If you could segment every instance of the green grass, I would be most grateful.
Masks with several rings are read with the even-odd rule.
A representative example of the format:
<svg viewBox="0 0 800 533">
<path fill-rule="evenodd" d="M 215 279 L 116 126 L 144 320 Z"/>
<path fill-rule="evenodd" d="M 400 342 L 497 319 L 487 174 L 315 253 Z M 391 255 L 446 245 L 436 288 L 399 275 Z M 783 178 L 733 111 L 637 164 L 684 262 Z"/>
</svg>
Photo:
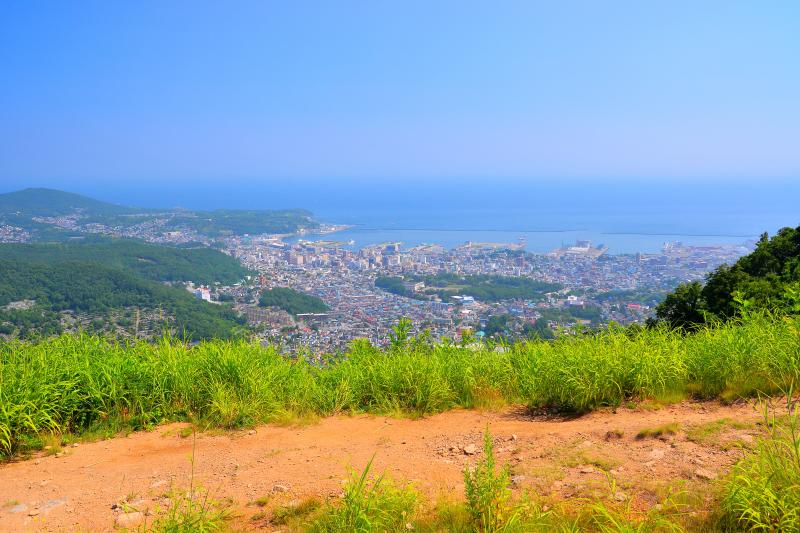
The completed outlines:
<svg viewBox="0 0 800 533">
<path fill-rule="evenodd" d="M 725 485 L 722 503 L 723 517 L 730 529 L 758 531 L 800 531 L 800 406 L 790 393 L 785 414 L 778 416 L 774 411 L 765 413 L 765 420 L 770 431 L 767 437 L 759 440 L 754 450 L 735 466 Z"/>
<path fill-rule="evenodd" d="M 645 511 L 635 509 L 631 501 L 620 503 L 611 501 L 618 488 L 612 481 L 608 485 L 609 499 L 565 501 L 550 506 L 538 495 L 527 493 L 514 495 L 510 489 L 509 465 L 496 465 L 491 436 L 487 428 L 484 438 L 484 456 L 475 466 L 465 468 L 464 499 L 443 498 L 427 508 L 422 498 L 411 486 L 399 487 L 387 485 L 381 476 L 374 482 L 368 482 L 371 463 L 359 474 L 354 474 L 346 487 L 344 498 L 317 509 L 306 522 L 294 522 L 292 531 L 324 532 L 353 531 L 372 533 L 409 531 L 462 533 L 593 532 L 618 532 L 705 531 L 704 525 L 690 515 L 688 506 L 681 502 L 680 494 L 668 494 L 659 504 Z M 692 528 L 691 519 L 696 522 Z"/>
<path fill-rule="evenodd" d="M 800 381 L 800 319 L 758 315 L 743 322 L 717 325 L 687 336 L 661 329 L 637 332 L 614 330 L 591 336 L 569 337 L 552 342 L 519 343 L 503 351 L 469 349 L 451 344 L 431 345 L 423 339 L 402 339 L 384 351 L 361 341 L 323 366 L 286 358 L 275 349 L 241 341 L 212 341 L 190 346 L 174 340 L 125 345 L 89 336 L 65 336 L 36 343 L 0 342 L 0 454 L 7 457 L 48 446 L 52 449 L 77 439 L 148 428 L 165 421 L 189 421 L 198 427 L 241 428 L 264 422 L 304 421 L 340 412 L 369 412 L 418 416 L 454 408 L 483 408 L 523 402 L 531 407 L 579 411 L 644 401 L 651 405 L 689 397 L 730 399 L 759 395 L 777 395 Z M 620 531 L 709 530 L 691 522 L 681 508 L 666 505 L 646 513 L 632 508 L 630 502 L 594 501 L 547 509 L 537 494 L 509 498 L 503 468 L 483 463 L 481 468 L 468 471 L 468 503 L 442 503 L 428 514 L 421 512 L 419 495 L 407 487 L 396 487 L 381 477 L 371 481 L 368 469 L 352 478 L 341 501 L 284 513 L 283 520 L 315 530 L 402 531 L 410 524 L 419 531 Z M 767 418 L 768 437 L 757 442 L 728 477 L 720 480 L 720 522 L 713 527 L 723 530 L 800 530 L 800 424 L 797 404 L 789 403 L 787 412 Z M 157 529 L 179 531 L 201 526 L 209 530 L 226 528 L 226 510 L 195 490 L 187 498 L 174 497 L 171 507 L 158 515 Z M 732 423 L 718 421 L 705 427 L 687 428 L 689 438 L 709 441 Z M 652 428 L 645 437 L 668 433 L 676 428 Z"/>
<path fill-rule="evenodd" d="M 293 505 L 284 506 L 278 507 L 273 510 L 271 523 L 275 525 L 285 525 L 301 521 L 306 517 L 312 514 L 322 507 L 322 503 L 317 498 L 309 497 Z"/>
<path fill-rule="evenodd" d="M 645 428 L 639 431 L 636 436 L 637 439 L 656 438 L 673 435 L 680 430 L 680 423 L 674 422 L 651 428 Z"/>
<path fill-rule="evenodd" d="M 504 531 L 516 523 L 518 517 L 510 504 L 511 492 L 509 488 L 510 482 L 510 470 L 508 464 L 496 469 L 492 436 L 487 427 L 484 436 L 484 458 L 473 468 L 465 467 L 464 474 L 466 504 L 474 528 L 489 533 Z"/>
<path fill-rule="evenodd" d="M 342 412 L 369 412 L 418 416 L 458 407 L 471 408 L 495 407 L 510 403 L 577 411 L 644 400 L 678 399 L 690 396 L 727 399 L 778 391 L 797 381 L 800 370 L 800 320 L 773 318 L 764 314 L 742 323 L 718 325 L 689 336 L 658 329 L 633 334 L 619 329 L 592 336 L 570 337 L 551 342 L 517 343 L 501 353 L 487 348 L 477 351 L 451 344 L 431 345 L 415 338 L 384 351 L 357 340 L 343 356 L 333 357 L 323 368 L 282 356 L 276 349 L 242 341 L 208 341 L 190 347 L 175 340 L 124 345 L 89 336 L 64 336 L 38 343 L 0 342 L 0 453 L 7 456 L 40 446 L 42 435 L 108 434 L 146 428 L 165 421 L 191 421 L 202 427 L 238 428 L 266 422 L 284 423 Z"/>
<path fill-rule="evenodd" d="M 415 491 L 408 487 L 397 487 L 382 474 L 372 482 L 369 477 L 372 464 L 372 459 L 361 473 L 353 472 L 349 481 L 345 487 L 345 493 L 340 502 L 324 507 L 318 515 L 306 526 L 309 532 L 327 533 L 337 531 L 359 533 L 382 532 L 406 532 L 416 512 L 418 495 Z"/>
<path fill-rule="evenodd" d="M 721 434 L 730 429 L 735 429 L 739 430 L 746 429 L 752 429 L 756 426 L 750 422 L 742 422 L 727 418 L 723 418 L 702 424 L 698 424 L 687 428 L 686 433 L 687 440 L 703 445 L 714 443 L 722 444 L 719 441 Z"/>
</svg>

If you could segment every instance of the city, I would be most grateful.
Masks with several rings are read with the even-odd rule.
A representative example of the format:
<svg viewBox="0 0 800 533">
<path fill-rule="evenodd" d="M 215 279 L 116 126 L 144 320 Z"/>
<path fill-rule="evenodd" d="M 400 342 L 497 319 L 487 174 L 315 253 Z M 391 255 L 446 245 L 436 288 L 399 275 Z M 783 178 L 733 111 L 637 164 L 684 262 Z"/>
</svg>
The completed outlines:
<svg viewBox="0 0 800 533">
<path fill-rule="evenodd" d="M 699 280 L 719 265 L 733 262 L 749 251 L 747 246 L 692 247 L 669 242 L 660 254 L 615 255 L 588 253 L 576 249 L 573 253 L 533 254 L 519 250 L 513 245 L 468 243 L 450 251 L 434 244 L 405 249 L 398 242 L 352 250 L 343 243 L 300 240 L 290 245 L 274 235 L 258 237 L 233 237 L 226 240 L 227 251 L 260 275 L 254 282 L 260 291 L 274 287 L 288 287 L 320 297 L 330 308 L 330 314 L 292 323 L 289 315 L 247 313 L 264 338 L 321 351 L 342 350 L 353 338 L 366 338 L 378 345 L 386 344 L 390 330 L 401 316 L 409 318 L 417 331 L 429 330 L 433 340 L 459 339 L 464 331 L 481 336 L 490 316 L 511 315 L 524 322 L 534 323 L 560 310 L 595 310 L 595 313 L 558 313 L 546 323 L 549 328 L 571 330 L 578 325 L 597 326 L 613 321 L 621 324 L 642 323 L 653 314 L 653 305 L 681 282 Z M 374 282 L 379 275 L 402 276 L 438 273 L 454 273 L 466 276 L 484 274 L 529 278 L 563 285 L 562 289 L 549 294 L 545 301 L 531 302 L 516 300 L 487 303 L 465 298 L 459 302 L 445 302 L 399 296 L 377 288 Z M 252 290 L 244 287 L 219 288 L 219 294 L 229 294 L 237 300 L 242 311 L 252 310 L 256 300 Z M 573 315 L 594 316 L 588 320 Z"/>
<path fill-rule="evenodd" d="M 83 224 L 80 212 L 69 216 L 38 218 L 35 222 L 65 230 L 136 239 L 173 246 L 191 244 L 214 247 L 236 258 L 255 274 L 233 286 L 188 287 L 197 297 L 213 303 L 228 302 L 245 317 L 261 341 L 283 346 L 288 352 L 300 349 L 318 354 L 344 350 L 353 339 L 364 338 L 379 346 L 387 344 L 388 334 L 402 316 L 411 320 L 415 332 L 428 331 L 433 341 L 499 337 L 522 338 L 536 325 L 537 331 L 569 333 L 583 327 L 594 328 L 613 322 L 623 325 L 644 322 L 654 314 L 654 306 L 680 283 L 702 279 L 721 264 L 730 264 L 753 248 L 753 243 L 697 247 L 669 241 L 658 254 L 613 254 L 584 240 L 543 255 L 525 252 L 521 243 L 468 243 L 449 250 L 435 244 L 406 247 L 397 242 L 355 248 L 354 243 L 331 240 L 310 240 L 309 230 L 301 229 L 292 234 L 233 235 L 215 239 L 187 227 L 164 226 L 171 215 L 123 225 Z M 376 287 L 376 279 L 386 276 L 401 279 L 445 273 L 467 277 L 485 275 L 531 279 L 559 286 L 543 298 L 482 301 L 465 292 L 443 301 L 413 288 L 415 284 L 406 282 L 415 295 L 398 295 Z M 329 308 L 328 312 L 293 315 L 281 309 L 259 307 L 259 296 L 274 287 L 285 287 L 320 298 Z M 26 242 L 31 235 L 22 228 L 6 224 L 0 226 L 0 242 Z M 348 226 L 321 223 L 312 236 L 329 239 Z M 502 334 L 490 325 L 499 319 L 508 326 Z"/>
</svg>

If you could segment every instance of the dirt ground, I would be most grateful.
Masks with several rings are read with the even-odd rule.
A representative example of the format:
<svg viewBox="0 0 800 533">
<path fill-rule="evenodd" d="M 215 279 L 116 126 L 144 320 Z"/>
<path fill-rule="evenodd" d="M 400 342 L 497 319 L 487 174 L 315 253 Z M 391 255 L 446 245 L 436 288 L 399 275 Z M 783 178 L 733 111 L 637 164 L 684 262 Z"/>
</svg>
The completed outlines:
<svg viewBox="0 0 800 533">
<path fill-rule="evenodd" d="M 170 491 L 189 488 L 192 469 L 191 459 L 194 446 L 194 483 L 206 487 L 214 499 L 233 501 L 236 528 L 270 530 L 269 508 L 314 496 L 324 499 L 340 496 L 349 468 L 362 469 L 374 455 L 374 472 L 386 471 L 396 481 L 411 483 L 432 502 L 441 496 L 463 497 L 463 466 L 481 458 L 482 432 L 490 427 L 499 463 L 510 463 L 515 491 L 530 490 L 556 500 L 581 496 L 622 500 L 642 509 L 659 502 L 669 485 L 696 488 L 724 474 L 743 454 L 740 444 L 747 446 L 758 433 L 759 412 L 752 405 L 686 402 L 656 409 L 647 408 L 604 410 L 571 419 L 530 414 L 520 407 L 491 412 L 457 410 L 417 420 L 367 416 L 335 416 L 304 427 L 262 426 L 250 431 L 191 434 L 183 423 L 161 426 L 152 431 L 67 447 L 57 455 L 42 454 L 28 459 L 0 465 L 0 531 L 111 531 L 128 519 L 133 507 L 146 516 L 163 508 Z M 641 436 L 640 432 L 676 422 L 680 428 L 673 434 Z M 269 503 L 263 509 L 251 503 L 269 495 Z M 264 517 L 254 521 L 252 516 L 265 511 Z"/>
</svg>

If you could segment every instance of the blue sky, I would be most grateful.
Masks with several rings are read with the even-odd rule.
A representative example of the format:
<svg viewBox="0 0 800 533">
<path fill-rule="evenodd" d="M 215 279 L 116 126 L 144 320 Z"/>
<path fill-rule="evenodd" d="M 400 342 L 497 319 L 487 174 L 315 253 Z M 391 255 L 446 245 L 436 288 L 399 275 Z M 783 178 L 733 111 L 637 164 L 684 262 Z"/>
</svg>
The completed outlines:
<svg viewBox="0 0 800 533">
<path fill-rule="evenodd" d="M 90 184 L 149 184 L 290 183 L 299 178 L 332 182 L 339 180 L 565 180 L 744 181 L 800 179 L 800 1 L 725 2 L 471 2 L 462 0 L 429 2 L 107 2 L 2 2 L 0 17 L 0 190 L 43 184 L 84 189 Z"/>
</svg>

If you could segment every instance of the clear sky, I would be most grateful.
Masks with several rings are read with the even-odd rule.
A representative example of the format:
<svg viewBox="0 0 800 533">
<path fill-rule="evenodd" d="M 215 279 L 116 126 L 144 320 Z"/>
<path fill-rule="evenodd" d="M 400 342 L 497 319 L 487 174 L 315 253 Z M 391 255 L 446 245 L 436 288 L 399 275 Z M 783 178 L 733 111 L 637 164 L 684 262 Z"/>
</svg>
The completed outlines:
<svg viewBox="0 0 800 533">
<path fill-rule="evenodd" d="M 299 177 L 326 180 L 460 179 L 721 180 L 800 179 L 800 3 L 796 1 L 611 1 L 607 2 L 397 1 L 116 2 L 7 1 L 0 4 L 0 183 L 0 190 L 32 185 L 63 186 L 92 183 L 214 183 L 276 180 L 284 185 Z"/>
</svg>

